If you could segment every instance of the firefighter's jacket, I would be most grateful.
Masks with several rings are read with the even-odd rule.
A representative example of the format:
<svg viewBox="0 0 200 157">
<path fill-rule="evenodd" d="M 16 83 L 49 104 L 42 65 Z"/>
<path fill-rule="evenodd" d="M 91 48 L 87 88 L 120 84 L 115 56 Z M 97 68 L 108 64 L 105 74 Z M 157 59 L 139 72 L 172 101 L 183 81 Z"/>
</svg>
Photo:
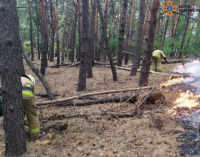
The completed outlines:
<svg viewBox="0 0 200 157">
<path fill-rule="evenodd" d="M 155 57 L 162 59 L 162 58 L 166 57 L 164 53 L 160 50 L 155 50 L 154 52 L 153 50 L 152 56 Z"/>
</svg>

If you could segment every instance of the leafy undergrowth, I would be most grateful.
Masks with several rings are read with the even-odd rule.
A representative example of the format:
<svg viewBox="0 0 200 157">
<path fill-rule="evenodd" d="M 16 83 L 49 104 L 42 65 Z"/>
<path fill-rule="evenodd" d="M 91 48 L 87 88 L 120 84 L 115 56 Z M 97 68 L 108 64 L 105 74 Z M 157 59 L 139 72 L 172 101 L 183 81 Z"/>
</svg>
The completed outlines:
<svg viewBox="0 0 200 157">
<path fill-rule="evenodd" d="M 140 108 L 137 115 L 133 117 L 121 118 L 111 115 L 100 116 L 97 113 L 114 108 L 108 113 L 116 113 L 124 111 L 135 110 L 135 105 L 128 102 L 99 104 L 95 105 L 79 107 L 73 106 L 69 107 L 51 106 L 44 106 L 38 109 L 38 112 L 40 119 L 47 119 L 52 116 L 57 117 L 52 120 L 41 120 L 41 130 L 43 130 L 47 133 L 41 138 L 34 142 L 30 142 L 27 138 L 27 151 L 22 157 L 41 157 L 45 156 L 52 157 L 70 156 L 77 157 L 81 156 L 85 157 L 89 156 L 94 157 L 102 156 L 103 157 L 157 157 L 176 157 L 181 156 L 176 148 L 179 144 L 176 139 L 178 135 L 173 133 L 174 131 L 183 130 L 176 122 L 176 118 L 169 114 L 168 111 L 172 108 L 175 97 L 172 93 L 165 93 L 166 98 L 166 102 L 157 101 L 156 104 L 146 104 Z M 117 70 L 119 79 L 116 83 L 112 81 L 111 69 L 101 66 L 95 66 L 93 70 L 94 77 L 91 79 L 87 79 L 87 90 L 83 92 L 76 92 L 78 77 L 79 67 L 72 67 L 48 68 L 45 77 L 57 99 L 78 95 L 84 93 L 117 89 L 124 89 L 137 87 L 139 76 L 134 77 L 130 77 L 130 72 L 122 70 Z M 0 146 L 1 156 L 5 150 L 3 126 L 1 117 L 0 122 Z M 61 117 L 57 115 L 67 115 L 76 114 L 79 113 L 92 113 L 88 116 L 68 119 Z M 149 85 L 156 85 L 163 76 L 152 74 L 150 76 Z M 45 93 L 45 90 L 36 76 L 36 92 L 41 93 Z M 163 65 L 163 71 L 168 72 L 174 65 Z M 107 94 L 94 97 L 105 97 L 124 94 L 122 93 L 117 93 L 115 94 Z M 26 64 L 25 70 L 27 74 L 35 76 Z M 47 98 L 42 98 L 37 96 L 35 101 L 47 101 Z M 36 60 L 36 66 L 40 67 L 40 62 Z M 147 92 L 148 91 L 140 91 L 140 94 Z M 133 94 L 133 92 L 129 92 L 129 94 Z"/>
</svg>

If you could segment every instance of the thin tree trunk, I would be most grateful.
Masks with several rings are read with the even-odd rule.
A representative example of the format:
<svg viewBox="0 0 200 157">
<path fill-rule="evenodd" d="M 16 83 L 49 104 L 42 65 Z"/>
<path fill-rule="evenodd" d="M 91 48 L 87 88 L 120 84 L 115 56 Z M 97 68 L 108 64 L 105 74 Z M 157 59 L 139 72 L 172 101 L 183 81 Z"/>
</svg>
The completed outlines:
<svg viewBox="0 0 200 157">
<path fill-rule="evenodd" d="M 164 48 L 165 38 L 167 32 L 169 20 L 169 16 L 167 16 L 167 18 L 164 31 L 162 37 L 161 49 L 163 49 Z"/>
<path fill-rule="evenodd" d="M 73 28 L 72 34 L 71 47 L 70 46 L 71 49 L 69 55 L 69 60 L 70 58 L 71 62 L 74 62 L 74 53 L 75 45 L 76 37 L 76 33 L 77 19 L 77 2 L 75 2 L 74 7 L 74 15 L 75 13 L 74 17 Z"/>
<path fill-rule="evenodd" d="M 147 32 L 147 35 L 145 39 L 146 40 L 144 50 L 144 59 L 142 65 L 141 74 L 140 72 L 139 86 L 147 86 L 148 84 L 149 73 L 151 62 L 151 58 L 153 49 L 153 45 L 155 33 L 157 21 L 157 12 L 159 8 L 160 4 L 160 0 L 153 0 L 153 3 L 152 1 L 150 9 L 151 11 L 151 17 Z"/>
<path fill-rule="evenodd" d="M 77 60 L 78 62 L 82 59 L 80 57 L 81 55 L 81 51 L 82 37 L 81 32 L 82 34 L 81 27 L 81 11 L 80 4 L 80 0 L 77 0 L 78 12 L 78 29 L 79 39 L 79 43 L 77 53 Z"/>
<path fill-rule="evenodd" d="M 36 27 L 37 29 L 37 46 L 38 56 L 38 60 L 40 60 L 40 51 L 39 38 L 39 22 L 40 24 L 39 19 L 38 10 L 38 6 L 37 2 L 38 4 L 37 0 L 35 0 L 36 12 L 36 17 L 37 23 Z"/>
<path fill-rule="evenodd" d="M 143 27 L 142 39 L 144 38 L 146 31 L 147 26 L 148 27 L 147 23 L 148 23 L 149 20 L 150 22 L 150 6 L 149 5 L 151 4 L 152 0 L 147 0 L 147 5 L 145 11 L 146 9 L 145 19 Z"/>
<path fill-rule="evenodd" d="M 96 7 L 97 3 L 96 0 L 93 0 L 92 7 L 91 17 L 90 24 L 90 43 L 89 48 L 88 63 L 88 74 L 87 78 L 92 78 L 93 76 L 92 70 L 92 66 L 94 61 L 94 50 L 95 34 L 95 23 Z"/>
<path fill-rule="evenodd" d="M 65 50 L 66 42 L 65 44 L 66 40 L 66 25 L 67 19 L 68 5 L 68 0 L 66 0 L 66 4 L 65 13 L 64 22 L 63 33 L 62 44 L 62 48 L 61 53 L 62 51 L 62 58 L 61 56 L 62 60 L 61 58 L 61 64 L 64 64 L 65 54 L 64 55 Z"/>
<path fill-rule="evenodd" d="M 122 0 L 119 0 L 119 29 L 120 31 L 121 23 L 121 19 L 122 7 Z"/>
<path fill-rule="evenodd" d="M 121 14 L 121 26 L 119 31 L 119 35 L 118 48 L 117 64 L 118 66 L 122 66 L 122 61 L 123 57 L 122 50 L 123 52 L 124 37 L 125 30 L 126 20 L 126 16 L 128 4 L 128 0 L 124 0 L 122 13 Z"/>
<path fill-rule="evenodd" d="M 43 36 L 43 47 L 42 52 L 41 67 L 41 72 L 44 77 L 45 75 L 47 65 L 47 61 L 48 45 L 48 33 L 46 20 L 45 11 L 44 0 L 40 0 L 40 8 L 42 20 Z"/>
<path fill-rule="evenodd" d="M 115 5 L 113 1 L 114 0 L 111 0 L 112 4 L 112 15 L 113 21 L 113 25 L 112 38 L 115 38 L 115 30 L 116 18 L 115 9 Z"/>
<path fill-rule="evenodd" d="M 26 53 L 24 48 L 22 44 L 22 49 L 23 55 L 25 59 L 31 70 L 32 70 L 42 83 L 50 99 L 50 100 L 54 100 L 55 99 L 53 93 L 52 93 L 47 81 L 46 80 L 45 78 L 40 72 L 33 64 L 30 60 Z"/>
<path fill-rule="evenodd" d="M 53 14 L 53 7 L 52 0 L 49 0 L 50 6 L 50 10 L 51 24 L 51 41 L 50 56 L 50 61 L 52 61 L 53 63 L 54 53 L 54 42 L 55 28 Z"/>
<path fill-rule="evenodd" d="M 140 63 L 140 57 L 142 45 L 142 36 L 143 28 L 145 17 L 145 1 L 140 1 L 140 6 L 139 19 L 139 23 L 137 33 L 136 46 L 135 51 L 135 55 L 133 59 L 133 63 L 130 75 L 133 76 L 135 76 L 137 72 L 138 66 Z"/>
<path fill-rule="evenodd" d="M 156 29 L 156 35 L 159 35 L 160 27 L 160 9 L 158 9 L 157 18 L 158 19 Z"/>
<path fill-rule="evenodd" d="M 131 6 L 130 4 L 129 11 L 127 13 L 127 18 L 126 33 L 126 41 L 125 50 L 127 53 L 129 45 L 130 33 L 130 24 L 131 10 Z M 123 64 L 127 65 L 128 64 L 129 56 L 128 54 L 125 54 L 125 63 Z"/>
<path fill-rule="evenodd" d="M 58 25 L 58 0 L 56 0 L 55 13 L 55 20 L 56 34 L 56 42 L 57 46 L 56 44 L 57 48 L 56 52 L 57 54 L 57 68 L 59 68 L 60 62 L 60 58 L 59 43 L 59 39 L 58 28 L 59 30 Z"/>
<path fill-rule="evenodd" d="M 182 38 L 180 47 L 179 52 L 179 59 L 182 58 L 182 52 L 180 51 L 182 51 L 185 38 L 186 34 L 189 24 L 189 17 L 191 13 L 192 12 L 188 11 L 187 14 L 188 17 L 184 17 L 186 18 L 185 21 L 184 30 Z M 190 6 L 194 3 L 194 0 L 190 0 L 189 2 Z"/>
<path fill-rule="evenodd" d="M 29 14 L 30 26 L 30 37 L 31 51 L 31 61 L 35 60 L 34 59 L 33 47 L 33 43 L 32 30 L 32 22 L 31 13 L 30 6 L 30 2 L 31 1 L 27 0 L 28 10 Z"/>
<path fill-rule="evenodd" d="M 88 56 L 89 44 L 89 4 L 88 0 L 82 0 L 82 27 L 83 25 L 82 34 L 82 40 L 81 57 L 81 61 L 79 73 L 79 77 L 77 91 L 82 91 L 86 89 L 86 79 L 87 69 L 87 65 L 88 59 L 87 61 Z"/>
<path fill-rule="evenodd" d="M 135 6 L 135 0 L 133 0 L 132 9 L 132 16 L 131 29 L 131 37 L 133 37 L 133 30 L 135 17 L 135 8 L 134 10 Z"/>
<path fill-rule="evenodd" d="M 95 59 L 96 61 L 100 61 L 100 54 L 98 50 L 98 6 L 96 10 L 96 14 L 95 27 L 95 38 L 96 36 L 95 41 Z"/>
<path fill-rule="evenodd" d="M 103 17 L 103 13 L 101 9 L 100 0 L 97 0 L 97 3 L 100 17 L 101 21 L 102 29 L 102 31 L 104 35 L 105 44 L 105 48 L 107 52 L 109 60 L 111 67 L 113 78 L 114 81 L 117 81 L 118 80 L 116 70 L 111 54 L 110 50 L 109 43 L 107 35 L 104 34 L 107 34 L 107 30 L 104 28 L 106 28 L 105 26 L 105 22 Z"/>
<path fill-rule="evenodd" d="M 22 98 L 21 74 L 23 67 L 22 56 L 21 54 L 22 48 L 19 31 L 19 22 L 17 12 L 17 0 L 5 0 L 0 2 L 0 20 L 1 18 L 0 31 L 1 36 L 0 39 L 0 63 L 1 73 L 2 95 L 3 113 L 4 117 L 3 121 L 3 125 L 5 133 L 5 156 L 9 157 L 14 156 L 20 156 L 26 152 L 26 142 L 24 126 L 24 115 Z M 3 148 L 1 146 L 1 151 Z"/>
</svg>

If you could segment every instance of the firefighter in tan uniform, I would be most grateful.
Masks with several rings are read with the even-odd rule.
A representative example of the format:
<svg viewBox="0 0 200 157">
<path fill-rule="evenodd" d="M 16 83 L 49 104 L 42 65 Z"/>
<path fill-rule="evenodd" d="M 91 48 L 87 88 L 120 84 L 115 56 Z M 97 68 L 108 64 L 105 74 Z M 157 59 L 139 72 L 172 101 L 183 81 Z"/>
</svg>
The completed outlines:
<svg viewBox="0 0 200 157">
<path fill-rule="evenodd" d="M 28 122 L 30 136 L 32 140 L 35 140 L 39 138 L 40 134 L 40 125 L 38 116 L 36 111 L 36 107 L 34 103 L 35 95 L 35 79 L 30 75 L 22 75 L 21 78 L 22 86 L 23 104 L 24 111 L 27 118 L 27 122 Z"/>
<path fill-rule="evenodd" d="M 152 58 L 154 66 L 154 71 L 162 72 L 160 71 L 162 71 L 161 64 L 161 59 L 164 58 L 165 62 L 168 63 L 166 59 L 166 57 L 162 50 L 155 50 L 154 52 L 153 50 L 152 57 Z"/>
</svg>

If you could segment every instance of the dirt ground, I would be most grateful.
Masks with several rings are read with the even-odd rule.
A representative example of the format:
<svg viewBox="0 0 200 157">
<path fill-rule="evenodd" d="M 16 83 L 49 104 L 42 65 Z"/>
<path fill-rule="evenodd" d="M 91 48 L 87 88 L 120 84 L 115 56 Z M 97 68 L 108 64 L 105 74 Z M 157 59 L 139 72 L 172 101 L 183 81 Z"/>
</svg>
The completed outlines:
<svg viewBox="0 0 200 157">
<path fill-rule="evenodd" d="M 41 138 L 33 143 L 27 139 L 27 151 L 22 157 L 41 157 L 45 156 L 52 157 L 66 157 L 70 156 L 75 157 L 150 157 L 175 157 L 184 156 L 179 153 L 177 148 L 180 144 L 177 139 L 178 135 L 173 132 L 178 131 L 184 131 L 182 127 L 177 122 L 177 117 L 171 115 L 167 112 L 173 107 L 176 95 L 171 92 L 169 93 L 164 93 L 166 98 L 166 102 L 157 101 L 156 104 L 146 104 L 142 106 L 137 115 L 133 117 L 121 118 L 114 116 L 104 115 L 106 116 L 94 115 L 97 113 L 116 107 L 118 107 L 110 111 L 110 113 L 116 113 L 124 111 L 135 110 L 135 105 L 128 102 L 99 104 L 89 106 L 79 107 L 74 106 L 70 107 L 52 106 L 47 106 L 42 108 L 38 108 L 38 112 L 40 119 L 43 119 L 61 114 L 70 115 L 77 113 L 94 113 L 87 117 L 71 118 L 69 119 L 60 117 L 55 120 L 41 120 L 41 130 L 45 130 L 46 134 Z M 45 78 L 46 78 L 51 88 L 53 93 L 57 95 L 55 99 L 61 99 L 72 96 L 99 91 L 103 91 L 117 89 L 125 89 L 137 87 L 139 79 L 139 74 L 135 77 L 130 77 L 130 72 L 122 70 L 117 70 L 119 80 L 113 83 L 111 69 L 98 65 L 93 68 L 94 77 L 91 79 L 87 79 L 87 90 L 83 92 L 78 92 L 76 91 L 78 79 L 79 67 L 60 67 L 59 69 L 53 68 L 47 68 L 46 74 Z M 36 92 L 41 93 L 46 93 L 40 81 L 33 73 L 25 63 L 26 74 L 34 75 L 36 79 Z M 2 117 L 0 120 L 0 152 L 3 157 L 5 147 L 4 142 L 4 135 Z M 163 78 L 161 75 L 150 74 L 149 85 L 156 85 L 162 79 L 163 81 L 168 79 L 168 77 Z M 162 65 L 164 72 L 168 72 L 172 69 L 174 65 Z M 118 93 L 114 94 L 106 94 L 93 97 L 105 97 L 124 94 L 125 93 Z M 43 98 L 36 96 L 36 102 L 49 100 L 47 98 Z M 40 61 L 35 61 L 36 67 L 40 68 Z M 149 91 L 140 91 L 141 94 Z M 135 92 L 128 92 L 129 94 L 133 94 Z M 27 126 L 25 131 L 28 131 Z"/>
</svg>

